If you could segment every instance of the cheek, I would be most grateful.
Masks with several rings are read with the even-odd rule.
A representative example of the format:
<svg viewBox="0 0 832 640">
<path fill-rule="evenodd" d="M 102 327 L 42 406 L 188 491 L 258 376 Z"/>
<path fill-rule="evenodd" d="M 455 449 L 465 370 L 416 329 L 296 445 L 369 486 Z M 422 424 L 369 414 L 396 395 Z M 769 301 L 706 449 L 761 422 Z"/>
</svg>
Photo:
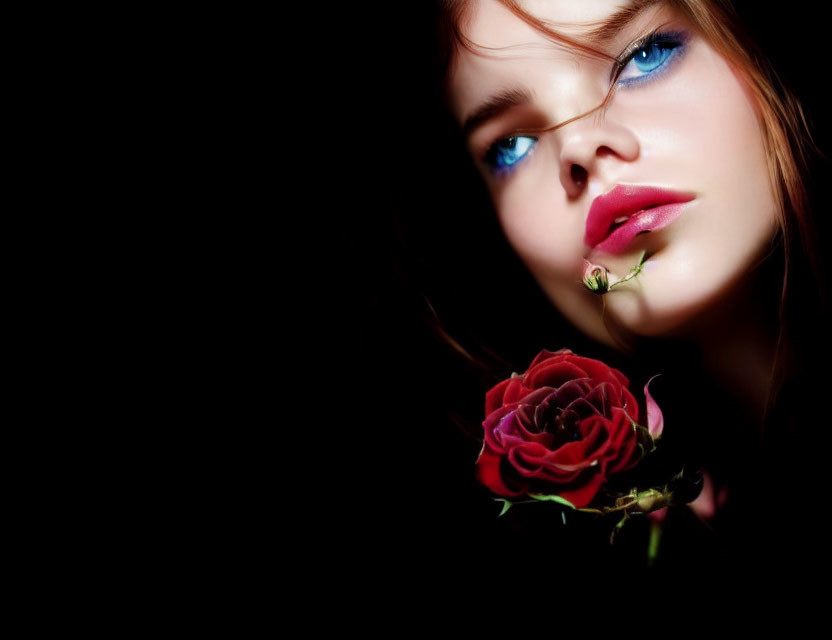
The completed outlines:
<svg viewBox="0 0 832 640">
<path fill-rule="evenodd" d="M 688 155 L 695 165 L 691 166 L 691 171 L 703 193 L 718 192 L 730 200 L 730 205 L 723 213 L 726 220 L 742 215 L 745 210 L 765 214 L 774 200 L 759 115 L 749 88 L 741 77 L 721 58 L 709 49 L 703 56 L 704 60 L 690 73 L 688 103 L 696 106 L 687 110 L 684 117 L 678 119 L 679 143 L 680 156 Z"/>
<path fill-rule="evenodd" d="M 676 93 L 672 118 L 659 115 L 653 120 L 654 136 L 647 148 L 656 152 L 651 168 L 665 166 L 673 182 L 694 189 L 698 194 L 697 203 L 672 231 L 668 247 L 646 269 L 643 294 L 646 305 L 634 297 L 619 296 L 610 306 L 617 319 L 641 335 L 664 335 L 710 306 L 722 304 L 724 296 L 763 255 L 777 230 L 778 209 L 771 181 L 758 113 L 745 87 L 720 58 L 714 58 L 705 64 L 692 67 L 685 86 Z"/>
<path fill-rule="evenodd" d="M 546 164 L 529 172 L 506 188 L 495 200 L 501 225 L 507 240 L 546 296 L 565 318 L 586 334 L 598 341 L 614 347 L 614 342 L 603 321 L 600 297 L 587 292 L 581 283 L 583 261 L 585 250 L 583 242 L 584 227 L 583 214 L 579 207 L 568 206 L 565 193 L 553 171 L 547 180 Z"/>
<path fill-rule="evenodd" d="M 695 62 L 686 69 L 685 82 L 675 84 L 662 109 L 655 109 L 650 124 L 644 125 L 646 155 L 654 151 L 655 156 L 650 163 L 654 175 L 664 175 L 657 168 L 664 165 L 674 183 L 696 190 L 699 195 L 699 204 L 688 220 L 682 220 L 676 233 L 676 250 L 684 249 L 685 261 L 679 253 L 681 264 L 698 265 L 697 269 L 722 269 L 722 277 L 733 277 L 774 234 L 777 224 L 777 205 L 771 181 L 758 111 L 747 86 L 724 60 L 711 51 L 699 50 Z"/>
<path fill-rule="evenodd" d="M 702 107 L 688 122 L 687 147 L 691 149 L 691 154 L 699 158 L 697 181 L 703 193 L 703 214 L 707 214 L 708 243 L 714 254 L 723 253 L 733 256 L 733 261 L 741 264 L 748 260 L 771 235 L 776 227 L 777 205 L 772 185 L 758 112 L 746 86 L 722 59 L 716 58 L 713 62 L 709 82 L 705 85 L 704 78 L 700 86 L 707 87 L 708 99 L 700 102 Z M 690 124 L 695 127 L 696 134 L 690 130 Z"/>
<path fill-rule="evenodd" d="M 701 135 L 693 139 L 698 146 L 698 153 L 703 159 L 704 178 L 714 185 L 721 185 L 727 182 L 735 184 L 740 189 L 751 183 L 756 190 L 763 191 L 760 186 L 769 180 L 762 134 L 754 107 L 746 99 L 744 93 L 736 83 L 724 83 L 724 89 L 719 98 L 707 103 L 707 109 L 702 111 L 698 129 Z"/>
<path fill-rule="evenodd" d="M 577 265 L 581 264 L 584 249 L 583 242 L 583 220 L 579 209 L 567 203 L 566 196 L 547 153 L 543 150 L 534 159 L 535 163 L 517 174 L 494 198 L 501 226 L 507 240 L 522 261 L 538 280 L 545 280 L 551 284 L 560 281 L 567 282 L 574 278 Z"/>
</svg>

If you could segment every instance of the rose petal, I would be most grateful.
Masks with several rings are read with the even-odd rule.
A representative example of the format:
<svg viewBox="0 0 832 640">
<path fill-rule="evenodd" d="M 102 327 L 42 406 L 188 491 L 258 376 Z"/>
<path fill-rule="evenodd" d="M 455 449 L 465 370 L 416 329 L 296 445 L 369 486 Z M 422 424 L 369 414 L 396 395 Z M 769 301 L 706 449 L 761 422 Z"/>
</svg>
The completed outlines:
<svg viewBox="0 0 832 640">
<path fill-rule="evenodd" d="M 592 378 L 598 382 L 608 381 L 614 384 L 619 384 L 625 387 L 629 386 L 629 380 L 618 371 L 598 360 L 573 355 L 568 358 L 569 362 L 579 367 L 585 371 L 587 376 Z"/>
<path fill-rule="evenodd" d="M 640 417 L 640 413 L 638 401 L 628 389 L 622 388 L 620 392 L 621 394 L 621 403 L 620 405 L 625 412 L 637 423 L 639 423 Z"/>
<path fill-rule="evenodd" d="M 610 462 L 609 473 L 614 473 L 628 469 L 638 463 L 640 457 L 638 449 L 638 440 L 628 421 L 627 432 L 622 429 L 608 453 L 607 458 Z"/>
<path fill-rule="evenodd" d="M 522 400 L 534 390 L 525 385 L 522 378 L 514 378 L 509 380 L 509 383 L 506 387 L 504 396 L 502 400 L 503 404 L 516 403 Z"/>
<path fill-rule="evenodd" d="M 519 401 L 525 406 L 530 406 L 533 410 L 537 406 L 546 401 L 548 396 L 556 391 L 553 387 L 544 386 L 529 393 Z"/>
<path fill-rule="evenodd" d="M 521 447 L 529 443 L 533 443 L 545 447 L 548 451 L 554 442 L 554 436 L 548 433 L 538 434 L 529 432 L 520 421 L 519 416 L 520 408 L 507 414 L 492 428 L 486 429 L 484 440 L 492 452 L 499 454 L 506 454 L 516 447 Z"/>
<path fill-rule="evenodd" d="M 548 448 L 552 446 L 555 438 L 554 434 L 543 431 L 539 431 L 532 415 L 536 410 L 535 406 L 522 404 L 516 411 L 515 416 L 514 431 L 522 440 L 538 443 Z"/>
<path fill-rule="evenodd" d="M 527 477 L 535 477 L 541 470 L 545 462 L 545 456 L 548 451 L 545 447 L 536 443 L 527 443 L 512 449 L 509 453 L 509 460 L 516 471 L 521 475 Z"/>
<path fill-rule="evenodd" d="M 556 357 L 560 360 L 564 357 L 573 354 L 571 350 L 565 348 L 554 352 L 544 349 L 536 356 L 528 367 L 527 372 L 536 367 L 539 363 L 550 359 Z"/>
<path fill-rule="evenodd" d="M 647 515 L 650 519 L 658 523 L 662 523 L 666 517 L 667 513 L 668 507 L 664 507 L 654 511 L 649 512 Z"/>
<path fill-rule="evenodd" d="M 663 431 L 664 424 L 662 411 L 649 392 L 648 387 L 651 381 L 662 374 L 657 374 L 650 379 L 644 386 L 644 391 L 646 399 L 647 412 L 648 430 L 650 434 L 653 438 L 658 438 Z"/>
<path fill-rule="evenodd" d="M 595 473 L 584 486 L 576 489 L 564 491 L 558 491 L 559 496 L 569 501 L 577 508 L 581 508 L 586 506 L 590 503 L 597 493 L 604 481 L 604 476 L 600 473 Z"/>
<path fill-rule="evenodd" d="M 517 409 L 518 405 L 516 404 L 510 404 L 499 408 L 489 414 L 483 422 L 483 426 L 486 432 L 496 429 L 505 416 Z"/>
<path fill-rule="evenodd" d="M 703 471 L 703 487 L 698 497 L 688 505 L 702 521 L 707 521 L 711 519 L 715 516 L 717 507 L 715 497 L 714 484 L 710 475 L 707 471 Z"/>
<path fill-rule="evenodd" d="M 486 394 L 485 416 L 488 415 L 502 406 L 505 390 L 511 380 L 512 379 L 507 379 L 492 387 Z"/>
<path fill-rule="evenodd" d="M 565 408 L 569 407 L 575 401 L 586 397 L 591 393 L 592 387 L 591 382 L 586 378 L 583 378 L 575 380 L 569 381 L 556 390 L 551 399 L 547 399 L 547 402 L 554 403 L 558 406 Z"/>
<path fill-rule="evenodd" d="M 610 396 L 611 392 L 609 383 L 604 382 L 594 388 L 590 393 L 585 396 L 582 400 L 590 405 L 595 409 L 594 413 L 609 417 L 611 414 L 611 409 L 612 405 Z"/>
<path fill-rule="evenodd" d="M 528 386 L 533 387 L 548 386 L 556 388 L 571 380 L 587 377 L 585 372 L 579 367 L 567 361 L 562 361 L 550 360 L 536 367 L 527 374 L 525 382 Z"/>
<path fill-rule="evenodd" d="M 532 442 L 545 447 L 552 442 L 552 434 L 533 434 L 526 430 L 518 419 L 518 410 L 514 410 L 505 415 L 498 423 L 485 430 L 484 439 L 490 450 L 498 454 L 507 454 L 514 448 Z"/>
<path fill-rule="evenodd" d="M 502 478 L 500 471 L 500 464 L 503 457 L 490 451 L 484 443 L 483 448 L 476 463 L 476 476 L 479 482 L 498 495 L 509 496 L 515 496 L 522 495 L 525 491 L 513 491 L 506 486 Z"/>
<path fill-rule="evenodd" d="M 508 450 L 508 446 L 512 441 L 506 442 L 507 438 L 514 430 L 514 416 L 516 408 L 512 409 L 505 407 L 496 411 L 489 416 L 483 424 L 484 430 L 484 441 L 494 453 L 504 453 Z"/>
<path fill-rule="evenodd" d="M 604 446 L 608 436 L 608 432 L 606 428 L 605 419 L 594 416 L 582 422 L 580 427 L 582 439 L 565 444 L 552 453 L 550 461 L 562 464 L 576 464 L 581 463 L 592 457 L 600 448 Z"/>
</svg>

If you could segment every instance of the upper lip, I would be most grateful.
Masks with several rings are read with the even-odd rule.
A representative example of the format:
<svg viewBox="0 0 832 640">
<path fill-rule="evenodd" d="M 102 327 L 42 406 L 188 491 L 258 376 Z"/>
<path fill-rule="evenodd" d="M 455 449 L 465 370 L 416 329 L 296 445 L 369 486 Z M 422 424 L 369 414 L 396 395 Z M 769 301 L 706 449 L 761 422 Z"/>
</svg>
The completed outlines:
<svg viewBox="0 0 832 640">
<path fill-rule="evenodd" d="M 611 232 L 614 220 L 622 216 L 630 216 L 644 209 L 656 206 L 690 201 L 694 198 L 693 194 L 669 190 L 661 187 L 619 184 L 606 193 L 598 196 L 592 202 L 586 222 L 584 243 L 591 248 L 602 242 Z"/>
</svg>

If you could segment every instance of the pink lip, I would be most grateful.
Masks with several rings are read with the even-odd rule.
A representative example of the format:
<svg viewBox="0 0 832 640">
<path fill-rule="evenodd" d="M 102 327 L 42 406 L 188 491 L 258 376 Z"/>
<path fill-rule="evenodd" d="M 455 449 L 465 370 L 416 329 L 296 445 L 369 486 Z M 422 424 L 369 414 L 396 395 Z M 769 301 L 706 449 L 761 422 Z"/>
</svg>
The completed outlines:
<svg viewBox="0 0 832 640">
<path fill-rule="evenodd" d="M 587 219 L 584 241 L 587 246 L 613 254 L 624 252 L 635 236 L 644 231 L 657 230 L 668 226 L 681 215 L 684 204 L 694 199 L 694 194 L 669 190 L 658 187 L 630 185 L 616 185 L 612 190 L 595 198 L 592 203 Z M 624 215 L 631 216 L 628 220 L 611 231 L 615 219 Z"/>
</svg>

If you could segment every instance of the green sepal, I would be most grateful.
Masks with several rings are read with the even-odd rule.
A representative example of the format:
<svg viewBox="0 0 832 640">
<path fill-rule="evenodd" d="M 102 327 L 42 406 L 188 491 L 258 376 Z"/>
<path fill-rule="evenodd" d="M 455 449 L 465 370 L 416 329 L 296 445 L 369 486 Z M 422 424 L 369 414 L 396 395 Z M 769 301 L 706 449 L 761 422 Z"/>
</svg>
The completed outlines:
<svg viewBox="0 0 832 640">
<path fill-rule="evenodd" d="M 513 503 L 509 500 L 500 498 L 492 498 L 496 501 L 504 503 L 503 507 L 501 511 L 498 515 L 499 517 L 505 514 L 509 510 Z"/>
<path fill-rule="evenodd" d="M 610 544 L 613 544 L 615 539 L 616 534 L 620 531 L 629 519 L 628 513 L 624 513 L 620 521 L 615 525 L 611 531 L 609 540 Z"/>
<path fill-rule="evenodd" d="M 537 500 L 544 501 L 552 501 L 569 507 L 574 510 L 576 510 L 574 504 L 558 495 L 537 494 L 533 494 L 529 493 L 528 495 L 533 498 Z"/>
<path fill-rule="evenodd" d="M 639 424 L 632 419 L 625 411 L 625 415 L 629 420 L 634 431 L 639 432 L 639 431 L 651 442 L 651 447 L 649 451 L 644 449 L 645 453 L 642 454 L 642 458 L 647 453 L 652 453 L 656 448 L 656 444 L 655 444 L 659 437 L 654 437 L 649 433 L 649 428 Z"/>
</svg>

